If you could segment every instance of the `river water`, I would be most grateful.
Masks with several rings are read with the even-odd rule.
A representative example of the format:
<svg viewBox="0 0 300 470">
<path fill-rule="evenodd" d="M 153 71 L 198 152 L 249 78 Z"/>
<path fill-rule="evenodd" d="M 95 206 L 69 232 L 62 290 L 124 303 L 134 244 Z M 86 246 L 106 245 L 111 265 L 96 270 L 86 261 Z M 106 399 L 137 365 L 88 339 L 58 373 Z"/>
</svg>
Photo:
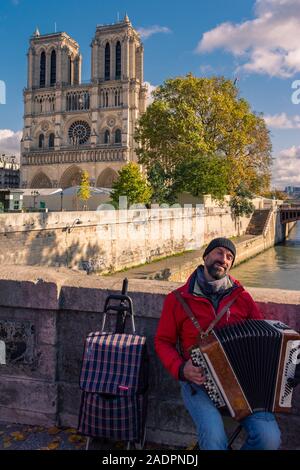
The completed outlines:
<svg viewBox="0 0 300 470">
<path fill-rule="evenodd" d="M 269 249 L 237 267 L 232 269 L 230 272 L 234 278 L 238 279 L 244 286 L 253 287 L 276 288 L 290 290 L 300 290 L 300 221 L 294 228 L 293 228 L 285 242 L 281 244 Z"/>
</svg>

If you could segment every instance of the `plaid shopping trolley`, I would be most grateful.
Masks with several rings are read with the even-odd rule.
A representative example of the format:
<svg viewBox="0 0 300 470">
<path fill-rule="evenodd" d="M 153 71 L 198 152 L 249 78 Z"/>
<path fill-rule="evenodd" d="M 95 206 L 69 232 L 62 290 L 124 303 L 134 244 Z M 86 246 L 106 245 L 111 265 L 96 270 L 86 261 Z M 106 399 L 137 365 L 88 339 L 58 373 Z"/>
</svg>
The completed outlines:
<svg viewBox="0 0 300 470">
<path fill-rule="evenodd" d="M 82 391 L 78 428 L 80 433 L 89 437 L 110 439 L 143 445 L 145 437 L 145 429 L 147 402 L 148 376 L 148 358 L 146 342 L 146 337 L 135 333 L 134 319 L 131 299 L 123 293 L 127 290 L 123 283 L 122 296 L 109 296 L 105 303 L 103 324 L 101 331 L 91 333 L 86 337 L 80 379 L 80 387 Z M 116 332 L 112 333 L 104 332 L 106 313 L 117 310 L 118 317 Z M 131 316 L 133 333 L 129 334 L 120 331 L 124 330 L 126 318 L 126 311 Z M 119 300 L 121 305 L 111 305 L 111 300 Z"/>
</svg>

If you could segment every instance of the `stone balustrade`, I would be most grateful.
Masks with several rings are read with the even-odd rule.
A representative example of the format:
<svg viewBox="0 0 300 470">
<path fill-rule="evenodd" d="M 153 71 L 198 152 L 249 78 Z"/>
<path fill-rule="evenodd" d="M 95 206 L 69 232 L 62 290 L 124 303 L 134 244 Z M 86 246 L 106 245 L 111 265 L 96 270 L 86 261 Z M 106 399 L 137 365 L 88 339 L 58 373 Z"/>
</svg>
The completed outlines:
<svg viewBox="0 0 300 470">
<path fill-rule="evenodd" d="M 99 330 L 102 319 L 101 311 L 106 297 L 111 292 L 120 291 L 122 283 L 120 279 L 103 278 L 74 273 L 66 269 L 6 266 L 0 277 L 0 339 L 6 343 L 6 364 L 0 364 L 0 401 L 1 419 L 5 421 L 50 426 L 55 425 L 76 426 L 80 400 L 79 376 L 85 336 L 90 332 Z M 165 296 L 168 292 L 177 287 L 178 283 L 136 280 L 129 281 L 129 294 L 133 300 L 137 331 L 147 336 L 150 355 L 150 383 L 147 428 L 149 441 L 172 445 L 188 445 L 195 437 L 194 425 L 181 403 L 178 383 L 163 369 L 154 352 L 153 339 Z M 267 318 L 281 320 L 300 331 L 300 292 L 252 288 L 250 292 Z M 294 392 L 294 404 L 291 415 L 282 415 L 278 417 L 283 439 L 283 449 L 299 449 L 300 409 L 300 388 Z"/>
<path fill-rule="evenodd" d="M 22 157 L 22 166 L 35 165 L 55 165 L 67 163 L 97 162 L 116 161 L 126 161 L 128 150 L 117 146 L 113 149 L 105 147 L 90 149 L 68 149 L 56 151 L 52 150 L 40 150 L 32 151 L 29 153 L 24 153 Z"/>
</svg>

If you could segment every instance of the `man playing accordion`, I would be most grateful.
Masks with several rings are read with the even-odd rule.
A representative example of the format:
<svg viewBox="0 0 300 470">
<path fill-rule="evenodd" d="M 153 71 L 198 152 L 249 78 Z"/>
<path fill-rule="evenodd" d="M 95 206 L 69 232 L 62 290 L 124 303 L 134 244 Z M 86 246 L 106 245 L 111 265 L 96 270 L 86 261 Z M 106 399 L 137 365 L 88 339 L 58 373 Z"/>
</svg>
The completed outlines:
<svg viewBox="0 0 300 470">
<path fill-rule="evenodd" d="M 239 282 L 232 278 L 228 273 L 234 262 L 236 253 L 235 245 L 228 238 L 216 238 L 209 243 L 203 255 L 204 265 L 199 266 L 191 275 L 185 285 L 168 294 L 165 300 L 155 339 L 155 350 L 162 363 L 172 376 L 180 382 L 183 401 L 196 426 L 199 446 L 204 450 L 227 450 L 228 442 L 220 412 L 208 395 L 203 385 L 206 380 L 206 376 L 201 368 L 193 365 L 190 355 L 189 349 L 196 343 L 199 336 L 197 325 L 204 331 L 215 325 L 219 328 L 246 320 L 264 318 L 250 295 Z M 265 411 L 256 411 L 244 418 L 241 423 L 247 433 L 247 440 L 241 449 L 250 450 L 274 450 L 280 447 L 280 431 L 273 413 Z M 181 298 L 195 316 L 192 321 L 182 303 Z M 179 342 L 181 355 L 177 347 Z M 222 318 L 217 318 L 220 313 Z"/>
</svg>

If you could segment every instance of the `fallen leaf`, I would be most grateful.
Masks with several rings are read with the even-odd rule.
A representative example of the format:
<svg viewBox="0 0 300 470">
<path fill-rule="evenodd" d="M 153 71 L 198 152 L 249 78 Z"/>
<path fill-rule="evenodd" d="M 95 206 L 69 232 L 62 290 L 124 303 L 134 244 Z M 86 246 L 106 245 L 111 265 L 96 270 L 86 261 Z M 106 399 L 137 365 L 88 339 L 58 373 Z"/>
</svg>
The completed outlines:
<svg viewBox="0 0 300 470">
<path fill-rule="evenodd" d="M 68 441 L 72 443 L 84 442 L 85 440 L 85 438 L 84 437 L 79 435 L 74 434 L 70 436 L 69 435 Z"/>
<path fill-rule="evenodd" d="M 5 449 L 10 447 L 12 444 L 13 443 L 9 440 L 4 440 L 3 444 L 3 448 Z"/>
<path fill-rule="evenodd" d="M 45 428 L 41 426 L 35 426 L 33 429 L 33 431 L 34 433 L 43 432 L 45 431 Z"/>
<path fill-rule="evenodd" d="M 119 441 L 117 442 L 116 442 L 115 446 L 118 450 L 118 448 L 120 449 L 124 449 L 125 446 L 123 442 Z"/>
<path fill-rule="evenodd" d="M 60 442 L 56 441 L 51 442 L 48 446 L 47 446 L 49 450 L 54 450 L 58 448 L 60 444 Z"/>
<path fill-rule="evenodd" d="M 22 441 L 26 440 L 27 436 L 26 436 L 20 432 L 16 431 L 17 432 L 13 432 L 10 434 L 14 439 L 14 440 L 18 441 Z"/>
<path fill-rule="evenodd" d="M 55 426 L 50 428 L 49 428 L 47 432 L 48 432 L 49 435 L 55 435 L 61 432 L 61 429 L 60 429 Z"/>
<path fill-rule="evenodd" d="M 77 434 L 77 430 L 73 428 L 67 428 L 65 432 L 69 434 Z"/>
</svg>

